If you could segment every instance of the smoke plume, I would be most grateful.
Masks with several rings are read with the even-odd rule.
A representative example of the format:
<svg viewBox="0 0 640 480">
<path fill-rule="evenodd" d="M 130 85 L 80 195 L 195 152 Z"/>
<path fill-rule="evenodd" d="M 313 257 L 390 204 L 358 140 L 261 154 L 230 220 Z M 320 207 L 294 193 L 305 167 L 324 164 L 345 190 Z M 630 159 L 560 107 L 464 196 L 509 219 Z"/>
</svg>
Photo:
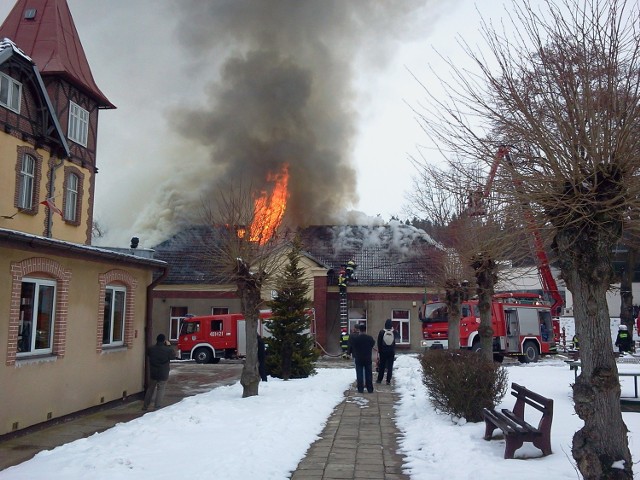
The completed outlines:
<svg viewBox="0 0 640 480">
<path fill-rule="evenodd" d="M 400 42 L 425 31 L 434 13 L 434 0 L 222 0 L 216 1 L 176 0 L 173 6 L 177 21 L 178 41 L 191 60 L 190 73 L 195 79 L 207 74 L 206 99 L 199 105 L 172 108 L 168 121 L 183 142 L 180 157 L 171 159 L 177 167 L 171 177 L 158 190 L 162 193 L 141 215 L 135 228 L 139 236 L 161 240 L 185 223 L 198 223 L 203 199 L 211 198 L 220 186 L 240 181 L 257 189 L 268 188 L 266 180 L 269 172 L 277 172 L 285 161 L 289 166 L 289 198 L 285 220 L 290 225 L 329 224 L 344 221 L 345 213 L 357 202 L 356 187 L 357 180 L 351 157 L 358 120 L 358 93 L 353 80 L 363 69 L 375 76 Z M 190 84 L 176 86 L 189 90 Z"/>
</svg>

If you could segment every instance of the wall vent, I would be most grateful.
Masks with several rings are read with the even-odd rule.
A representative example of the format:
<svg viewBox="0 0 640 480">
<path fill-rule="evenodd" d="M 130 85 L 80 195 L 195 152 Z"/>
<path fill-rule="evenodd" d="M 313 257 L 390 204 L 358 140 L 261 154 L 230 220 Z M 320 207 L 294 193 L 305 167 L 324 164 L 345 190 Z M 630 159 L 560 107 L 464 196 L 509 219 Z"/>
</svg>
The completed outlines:
<svg viewBox="0 0 640 480">
<path fill-rule="evenodd" d="M 34 20 L 36 16 L 37 10 L 35 9 L 26 9 L 24 13 L 24 19 L 30 20 Z"/>
</svg>

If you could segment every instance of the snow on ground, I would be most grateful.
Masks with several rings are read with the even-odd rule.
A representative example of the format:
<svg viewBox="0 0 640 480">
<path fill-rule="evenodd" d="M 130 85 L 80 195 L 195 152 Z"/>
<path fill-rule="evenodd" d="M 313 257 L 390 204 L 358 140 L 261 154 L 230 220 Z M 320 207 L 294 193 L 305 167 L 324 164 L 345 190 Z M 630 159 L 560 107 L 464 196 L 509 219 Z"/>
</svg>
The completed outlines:
<svg viewBox="0 0 640 480">
<path fill-rule="evenodd" d="M 350 368 L 321 368 L 314 377 L 286 382 L 272 378 L 266 383 L 261 383 L 259 396 L 242 399 L 241 384 L 216 388 L 98 434 L 40 453 L 27 462 L 0 472 L 0 480 L 78 480 L 82 479 L 155 480 L 212 476 L 227 480 L 282 480 L 288 478 L 312 443 L 317 439 L 334 407 L 343 400 L 345 391 L 354 380 L 355 372 Z M 554 480 L 581 478 L 574 467 L 571 451 L 572 436 L 583 424 L 573 411 L 570 389 L 575 375 L 560 358 L 543 360 L 536 364 L 505 364 L 510 380 L 555 400 L 552 433 L 552 455 L 540 458 L 540 451 L 528 443 L 516 452 L 516 459 L 504 460 L 504 440 L 483 441 L 484 423 L 465 423 L 434 411 L 422 382 L 417 355 L 399 355 L 394 368 L 395 387 L 400 396 L 396 408 L 396 420 L 401 433 L 399 440 L 400 451 L 406 456 L 406 470 L 413 480 L 450 479 L 491 480 L 516 476 L 521 480 L 547 478 L 551 472 Z M 640 413 L 622 413 L 629 432 L 630 447 L 635 463 L 640 461 Z M 633 396 L 633 379 L 623 377 L 623 396 Z M 618 364 L 621 371 L 640 371 L 639 363 Z M 516 399 L 507 393 L 500 408 L 512 408 Z M 635 478 L 640 480 L 640 466 L 636 466 Z M 539 417 L 526 417 L 535 424 Z M 533 416 L 538 411 L 526 409 Z"/>
<path fill-rule="evenodd" d="M 409 355 L 399 357 L 395 365 L 396 387 L 402 399 L 396 409 L 396 419 L 398 427 L 404 434 L 400 442 L 401 451 L 407 456 L 406 464 L 412 480 L 442 479 L 445 471 L 447 480 L 493 480 L 499 478 L 509 478 L 516 473 L 519 480 L 537 480 L 548 477 L 551 472 L 553 480 L 580 478 L 575 468 L 571 452 L 572 435 L 584 425 L 574 412 L 570 386 L 574 381 L 574 374 L 562 359 L 545 359 L 536 364 L 514 364 L 506 366 L 510 382 L 518 383 L 546 397 L 554 398 L 554 411 L 551 437 L 553 454 L 542 458 L 540 450 L 527 443 L 516 452 L 516 459 L 504 460 L 504 439 L 483 441 L 484 423 L 473 423 L 455 422 L 450 416 L 436 413 L 428 401 L 418 368 L 418 359 Z M 635 462 L 640 461 L 640 413 L 624 413 L 623 418 L 629 430 L 630 449 Z M 536 425 L 540 416 L 537 410 L 526 407 L 524 416 Z M 633 396 L 633 379 L 623 378 L 623 395 Z M 499 408 L 512 409 L 516 399 L 508 393 Z M 620 364 L 620 371 L 640 371 L 640 364 Z M 640 466 L 635 466 L 635 478 L 640 479 Z M 494 436 L 499 436 L 499 430 L 495 430 Z"/>
</svg>

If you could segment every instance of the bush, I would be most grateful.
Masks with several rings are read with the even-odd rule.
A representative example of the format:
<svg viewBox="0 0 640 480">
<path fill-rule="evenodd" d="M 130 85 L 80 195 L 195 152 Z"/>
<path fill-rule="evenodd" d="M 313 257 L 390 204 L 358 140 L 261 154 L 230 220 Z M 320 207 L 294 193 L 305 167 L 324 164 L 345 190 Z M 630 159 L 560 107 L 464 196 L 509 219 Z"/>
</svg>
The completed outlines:
<svg viewBox="0 0 640 480">
<path fill-rule="evenodd" d="M 508 387 L 508 376 L 506 370 L 498 364 L 485 358 L 479 353 L 463 350 L 429 350 L 424 353 L 421 358 L 423 373 L 423 382 L 429 391 L 432 403 L 443 412 L 463 418 L 471 422 L 481 421 L 483 408 L 494 408 L 506 394 Z"/>
</svg>

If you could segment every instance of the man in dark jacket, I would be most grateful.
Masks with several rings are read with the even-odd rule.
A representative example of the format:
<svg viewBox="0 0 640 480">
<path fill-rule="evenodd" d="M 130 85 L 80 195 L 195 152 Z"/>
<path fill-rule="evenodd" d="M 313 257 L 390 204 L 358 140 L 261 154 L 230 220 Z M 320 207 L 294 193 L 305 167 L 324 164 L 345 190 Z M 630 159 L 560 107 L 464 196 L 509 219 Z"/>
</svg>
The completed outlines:
<svg viewBox="0 0 640 480">
<path fill-rule="evenodd" d="M 354 358 L 356 371 L 357 389 L 359 393 L 363 393 L 365 384 L 368 392 L 370 393 L 374 392 L 372 376 L 372 350 L 375 344 L 375 340 L 370 335 L 366 334 L 366 324 L 359 324 L 359 334 L 352 337 L 350 344 L 351 351 Z"/>
<path fill-rule="evenodd" d="M 390 385 L 392 376 L 392 372 L 395 355 L 396 334 L 393 328 L 391 319 L 387 319 L 385 323 L 384 329 L 380 330 L 377 340 L 379 359 L 377 382 L 379 385 L 382 381 L 384 376 L 385 370 L 387 371 L 386 384 Z"/>
<path fill-rule="evenodd" d="M 150 377 L 144 400 L 143 410 L 147 410 L 151 402 L 154 392 L 157 386 L 157 392 L 155 398 L 155 409 L 160 408 L 163 399 L 167 381 L 169 376 L 170 366 L 170 360 L 176 358 L 175 352 L 170 343 L 166 339 L 164 334 L 157 335 L 157 343 L 147 349 L 147 355 L 149 360 L 150 372 Z"/>
</svg>

